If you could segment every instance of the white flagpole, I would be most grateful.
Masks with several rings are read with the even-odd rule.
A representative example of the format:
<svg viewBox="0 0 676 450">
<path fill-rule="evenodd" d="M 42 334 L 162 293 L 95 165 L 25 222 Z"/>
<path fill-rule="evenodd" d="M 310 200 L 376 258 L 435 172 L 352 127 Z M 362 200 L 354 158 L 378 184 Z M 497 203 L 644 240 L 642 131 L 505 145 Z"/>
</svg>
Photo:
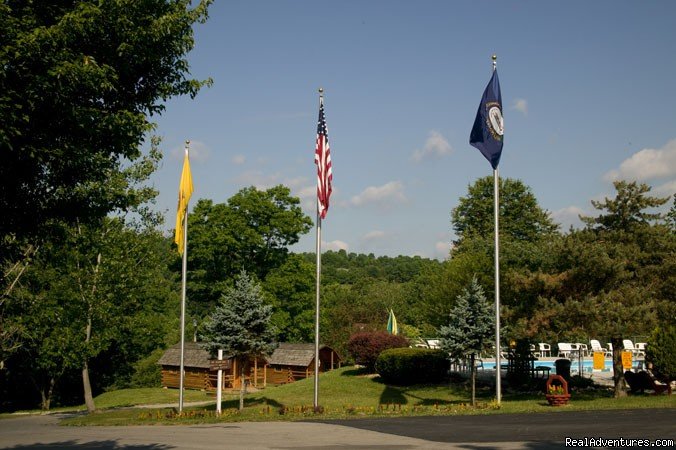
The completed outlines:
<svg viewBox="0 0 676 450">
<path fill-rule="evenodd" d="M 179 388 L 179 413 L 181 413 L 183 409 L 184 399 L 184 360 L 185 348 L 184 344 L 185 336 L 185 318 L 186 296 L 187 252 L 188 211 L 188 205 L 186 202 L 186 209 L 184 214 L 183 241 L 182 270 L 182 293 L 181 302 L 180 325 L 180 365 Z M 185 152 L 187 156 L 189 153 L 189 147 L 190 141 L 186 141 Z"/>
<path fill-rule="evenodd" d="M 317 201 L 317 217 L 316 222 L 317 226 L 316 239 L 316 300 L 315 323 L 315 336 L 314 379 L 314 397 L 313 401 L 314 411 L 317 412 L 319 407 L 318 395 L 319 387 L 319 341 L 320 343 L 319 332 L 320 304 L 320 291 L 321 269 L 321 219 L 319 201 Z M 320 108 L 323 98 L 323 89 L 319 87 L 320 103 Z"/>
<path fill-rule="evenodd" d="M 495 250 L 494 254 L 495 288 L 495 327 L 496 325 L 495 338 L 496 356 L 495 360 L 496 368 L 496 401 L 499 406 L 501 402 L 501 366 L 500 343 L 500 288 L 499 265 L 499 172 L 496 167 L 493 172 L 494 178 L 494 230 Z M 493 71 L 496 71 L 496 65 L 497 55 L 492 55 L 493 65 Z"/>
<path fill-rule="evenodd" d="M 316 300 L 315 323 L 315 343 L 314 386 L 314 400 L 313 402 L 314 410 L 317 411 L 319 404 L 318 399 L 319 381 L 319 327 L 320 291 L 321 265 L 321 217 L 319 211 L 317 213 L 316 262 Z"/>
<path fill-rule="evenodd" d="M 500 343 L 500 289 L 499 266 L 499 178 L 498 169 L 494 169 L 494 217 L 495 239 L 495 253 L 494 257 L 495 269 L 495 319 L 496 329 L 495 333 L 496 351 L 496 399 L 498 406 L 501 402 L 501 366 Z"/>
</svg>

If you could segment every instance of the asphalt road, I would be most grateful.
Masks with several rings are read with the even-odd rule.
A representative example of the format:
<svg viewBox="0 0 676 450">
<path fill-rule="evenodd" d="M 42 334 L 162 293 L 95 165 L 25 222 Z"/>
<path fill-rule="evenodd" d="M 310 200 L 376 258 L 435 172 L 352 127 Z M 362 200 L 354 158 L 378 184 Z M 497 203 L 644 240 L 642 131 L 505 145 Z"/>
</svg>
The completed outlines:
<svg viewBox="0 0 676 450">
<path fill-rule="evenodd" d="M 77 427 L 58 426 L 60 415 L 24 416 L 0 420 L 0 448 L 19 450 L 29 449 L 50 450 L 136 450 L 267 449 L 339 450 L 386 449 L 399 450 L 432 449 L 550 449 L 565 448 L 565 438 L 656 439 L 676 439 L 676 409 L 582 412 L 561 412 L 546 414 L 395 418 L 316 422 L 274 422 L 217 424 L 194 426 Z"/>
</svg>

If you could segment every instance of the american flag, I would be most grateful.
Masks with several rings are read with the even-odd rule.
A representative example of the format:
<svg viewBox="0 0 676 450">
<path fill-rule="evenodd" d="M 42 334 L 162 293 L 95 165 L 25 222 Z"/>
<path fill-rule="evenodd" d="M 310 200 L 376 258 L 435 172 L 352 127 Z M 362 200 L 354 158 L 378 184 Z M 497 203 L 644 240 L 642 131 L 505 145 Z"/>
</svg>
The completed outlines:
<svg viewBox="0 0 676 450">
<path fill-rule="evenodd" d="M 324 220 L 329 207 L 329 198 L 332 192 L 332 169 L 328 136 L 323 103 L 323 97 L 320 97 L 320 104 L 316 142 L 315 159 L 315 163 L 317 166 L 317 186 L 318 214 Z"/>
</svg>

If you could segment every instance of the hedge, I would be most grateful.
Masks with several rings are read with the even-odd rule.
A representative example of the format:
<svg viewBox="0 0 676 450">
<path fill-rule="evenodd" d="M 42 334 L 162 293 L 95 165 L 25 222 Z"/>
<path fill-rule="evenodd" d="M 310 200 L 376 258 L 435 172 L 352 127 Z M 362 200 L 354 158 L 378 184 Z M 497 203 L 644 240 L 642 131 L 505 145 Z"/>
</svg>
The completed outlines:
<svg viewBox="0 0 676 450">
<path fill-rule="evenodd" d="M 442 382 L 446 379 L 450 368 L 450 363 L 447 354 L 441 350 L 416 348 L 399 348 L 382 351 L 376 362 L 376 370 L 386 383 L 401 385 L 421 384 L 430 383 L 434 384 Z"/>
</svg>

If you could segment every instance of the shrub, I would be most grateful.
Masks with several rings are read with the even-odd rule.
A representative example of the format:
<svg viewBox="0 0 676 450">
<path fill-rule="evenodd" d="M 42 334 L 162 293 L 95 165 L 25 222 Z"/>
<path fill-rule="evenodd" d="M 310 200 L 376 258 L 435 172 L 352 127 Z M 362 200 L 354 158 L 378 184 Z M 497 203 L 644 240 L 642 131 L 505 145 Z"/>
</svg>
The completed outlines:
<svg viewBox="0 0 676 450">
<path fill-rule="evenodd" d="M 428 383 L 440 383 L 446 379 L 450 366 L 447 354 L 441 350 L 417 348 L 397 348 L 383 351 L 377 359 L 376 370 L 385 382 L 398 385 L 406 385 Z"/>
<path fill-rule="evenodd" d="M 157 349 L 145 358 L 138 361 L 134 364 L 134 374 L 132 375 L 129 387 L 135 388 L 146 387 L 161 387 L 161 368 L 158 364 L 159 359 L 163 355 L 164 351 L 163 349 Z"/>
<path fill-rule="evenodd" d="M 354 359 L 356 364 L 363 365 L 369 373 L 374 373 L 376 360 L 382 351 L 393 348 L 408 347 L 408 341 L 403 337 L 389 334 L 385 332 L 363 332 L 352 335 L 347 345 L 348 352 Z"/>
<path fill-rule="evenodd" d="M 676 326 L 670 324 L 669 326 L 657 328 L 650 337 L 647 344 L 646 353 L 646 359 L 654 364 L 654 370 L 659 377 L 666 380 L 672 380 L 676 379 Z"/>
</svg>

